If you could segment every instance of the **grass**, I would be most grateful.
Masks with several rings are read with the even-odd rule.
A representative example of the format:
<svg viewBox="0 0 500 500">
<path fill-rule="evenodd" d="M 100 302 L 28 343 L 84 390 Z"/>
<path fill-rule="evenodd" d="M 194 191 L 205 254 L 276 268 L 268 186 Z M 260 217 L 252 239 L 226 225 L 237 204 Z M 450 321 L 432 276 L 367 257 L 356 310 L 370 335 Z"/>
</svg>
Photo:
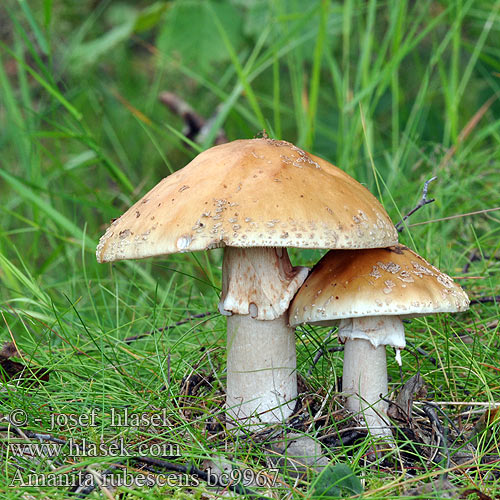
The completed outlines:
<svg viewBox="0 0 500 500">
<path fill-rule="evenodd" d="M 261 443 L 251 438 L 227 438 L 220 431 L 225 385 L 225 322 L 217 313 L 128 342 L 124 339 L 216 309 L 220 287 L 220 250 L 104 266 L 96 264 L 94 250 L 110 219 L 120 215 L 155 184 L 211 145 L 221 125 L 230 139 L 253 137 L 265 128 L 269 135 L 290 141 L 338 165 L 377 195 L 395 222 L 418 202 L 424 181 L 436 175 L 429 194 L 437 200 L 412 215 L 399 239 L 459 282 L 472 298 L 498 295 L 500 230 L 499 208 L 500 134 L 500 1 L 408 2 L 254 1 L 124 2 L 74 3 L 52 0 L 36 3 L 8 0 L 0 9 L 1 168 L 0 285 L 1 341 L 15 342 L 21 354 L 14 360 L 30 369 L 19 379 L 3 374 L 0 414 L 6 416 L 16 408 L 26 412 L 27 430 L 68 440 L 111 443 L 122 438 L 130 448 L 140 443 L 179 445 L 181 456 L 172 461 L 203 468 L 204 461 L 223 457 L 255 473 L 269 468 Z M 416 400 L 440 402 L 439 420 L 452 437 L 452 423 L 475 442 L 475 452 L 457 465 L 458 450 L 452 449 L 450 465 L 438 451 L 435 458 L 421 442 L 430 432 L 429 421 L 415 413 L 415 434 L 398 434 L 399 450 L 383 462 L 367 463 L 369 441 L 362 436 L 347 444 L 325 437 L 353 424 L 341 410 L 337 380 L 341 373 L 342 355 L 329 352 L 307 374 L 317 349 L 325 344 L 326 330 L 305 327 L 297 330 L 298 369 L 303 381 L 304 415 L 322 417 L 315 425 L 295 423 L 297 430 L 317 439 L 332 464 L 347 463 L 361 482 L 366 498 L 398 498 L 408 489 L 441 477 L 445 470 L 452 486 L 498 497 L 498 422 L 484 410 L 500 400 L 497 302 L 472 305 L 469 312 L 416 319 L 406 326 L 412 346 L 403 353 L 403 381 L 420 372 L 428 394 Z M 1 490 L 4 498 L 67 498 L 67 488 L 9 487 L 16 471 L 59 472 L 109 468 L 118 458 L 105 453 L 86 458 L 56 457 L 38 460 L 11 455 L 4 418 Z M 178 93 L 206 118 L 218 113 L 206 137 L 189 149 L 183 140 L 183 121 L 158 103 L 158 95 L 163 89 Z M 113 498 L 200 498 L 207 490 L 202 481 L 198 486 L 121 487 Z M 304 482 L 281 476 L 275 488 L 258 491 L 273 498 L 311 498 L 321 481 L 312 471 Z M 166 426 L 111 428 L 111 408 L 149 413 L 166 408 Z M 323 251 L 291 251 L 293 263 L 312 265 Z M 397 392 L 402 386 L 397 363 L 389 356 L 390 389 Z M 95 426 L 83 421 L 64 422 L 69 415 L 83 417 L 96 411 Z M 119 460 L 117 467 L 131 474 L 141 464 Z M 472 252 L 479 256 L 464 272 Z M 88 498 L 106 497 L 98 488 Z M 54 416 L 62 420 L 49 432 Z M 334 334 L 325 346 L 337 345 Z M 414 497 L 430 497 L 420 490 Z M 467 448 L 460 439 L 454 447 Z"/>
</svg>

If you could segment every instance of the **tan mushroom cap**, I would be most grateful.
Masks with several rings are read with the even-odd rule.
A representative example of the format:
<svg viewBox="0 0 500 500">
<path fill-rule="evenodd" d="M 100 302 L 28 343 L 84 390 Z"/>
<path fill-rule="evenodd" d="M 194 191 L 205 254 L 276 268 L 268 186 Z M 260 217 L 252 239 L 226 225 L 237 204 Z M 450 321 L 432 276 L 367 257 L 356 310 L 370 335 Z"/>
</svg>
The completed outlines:
<svg viewBox="0 0 500 500">
<path fill-rule="evenodd" d="M 164 179 L 110 226 L 102 237 L 97 248 L 97 259 L 101 262 L 141 258 L 172 253 L 202 250 L 223 246 L 246 247 L 270 246 L 312 248 L 371 248 L 391 245 L 397 242 L 397 232 L 381 204 L 368 190 L 341 170 L 324 160 L 309 154 L 287 142 L 268 139 L 236 140 L 211 148 L 200 154 L 185 167 Z"/>
<path fill-rule="evenodd" d="M 295 297 L 290 307 L 289 321 L 292 326 L 302 323 L 331 324 L 333 320 L 369 316 L 396 315 L 407 318 L 433 313 L 462 311 L 468 309 L 469 300 L 463 289 L 448 276 L 440 271 L 414 252 L 401 244 L 392 247 L 366 250 L 348 250 L 330 251 L 319 261 Z"/>
</svg>

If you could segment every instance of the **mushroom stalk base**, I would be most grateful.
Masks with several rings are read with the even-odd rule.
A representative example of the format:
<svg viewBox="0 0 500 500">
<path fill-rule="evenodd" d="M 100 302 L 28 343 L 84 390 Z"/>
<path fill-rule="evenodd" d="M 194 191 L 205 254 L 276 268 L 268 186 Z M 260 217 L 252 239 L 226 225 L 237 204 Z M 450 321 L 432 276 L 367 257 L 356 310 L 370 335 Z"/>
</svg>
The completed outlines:
<svg viewBox="0 0 500 500">
<path fill-rule="evenodd" d="M 381 400 L 381 396 L 386 396 L 388 389 L 385 345 L 374 347 L 370 341 L 357 338 L 352 339 L 346 339 L 344 349 L 343 392 L 348 394 L 346 406 L 352 412 L 362 414 L 366 424 L 372 435 L 382 437 L 393 437 L 386 421 L 387 402 Z"/>
<path fill-rule="evenodd" d="M 227 317 L 227 396 L 226 400 L 228 423 L 229 427 L 241 426 L 260 429 L 264 424 L 284 421 L 293 411 L 297 394 L 295 337 L 293 328 L 288 327 L 285 314 L 274 320 L 266 321 L 255 319 L 248 315 L 235 315 Z"/>
</svg>

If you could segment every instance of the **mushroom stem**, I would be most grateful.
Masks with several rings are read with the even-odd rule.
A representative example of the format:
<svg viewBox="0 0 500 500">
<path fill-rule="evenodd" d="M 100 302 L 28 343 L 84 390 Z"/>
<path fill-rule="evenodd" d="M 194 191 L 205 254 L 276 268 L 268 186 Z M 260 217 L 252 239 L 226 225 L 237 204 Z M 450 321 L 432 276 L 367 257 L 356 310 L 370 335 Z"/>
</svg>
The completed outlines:
<svg viewBox="0 0 500 500">
<path fill-rule="evenodd" d="M 285 420 L 293 411 L 297 394 L 295 337 L 293 329 L 287 326 L 285 315 L 270 321 L 261 321 L 253 318 L 249 315 L 240 315 L 236 314 L 227 318 L 227 395 L 226 399 L 227 413 L 230 418 L 229 426 L 280 422 Z"/>
<path fill-rule="evenodd" d="M 342 384 L 343 392 L 347 394 L 346 407 L 353 412 L 362 414 L 367 427 L 374 436 L 393 436 L 384 418 L 387 410 L 387 403 L 380 398 L 388 393 L 385 344 L 375 348 L 370 341 L 362 339 L 349 339 L 345 341 L 344 352 L 344 362 Z"/>
<path fill-rule="evenodd" d="M 307 276 L 309 269 L 292 266 L 285 248 L 240 248 L 226 247 L 224 252 L 222 293 L 219 308 L 227 317 L 228 352 L 227 369 L 227 411 L 231 426 L 282 422 L 292 413 L 297 392 L 295 343 L 294 330 L 287 325 L 287 311 L 291 300 Z"/>
<path fill-rule="evenodd" d="M 338 334 L 340 339 L 344 341 L 343 392 L 348 394 L 346 404 L 348 409 L 356 413 L 362 413 L 366 424 L 372 434 L 376 436 L 392 438 L 392 434 L 387 422 L 386 415 L 388 404 L 380 398 L 386 396 L 388 391 L 386 353 L 385 346 L 390 345 L 399 349 L 405 348 L 404 326 L 399 316 L 369 316 L 341 320 Z"/>
</svg>

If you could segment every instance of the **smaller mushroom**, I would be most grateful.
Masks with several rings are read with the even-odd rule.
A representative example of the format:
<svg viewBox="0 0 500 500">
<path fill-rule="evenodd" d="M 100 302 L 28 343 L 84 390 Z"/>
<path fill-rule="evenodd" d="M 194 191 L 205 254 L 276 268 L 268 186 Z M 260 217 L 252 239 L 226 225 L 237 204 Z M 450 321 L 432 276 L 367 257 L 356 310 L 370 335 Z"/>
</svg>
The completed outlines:
<svg viewBox="0 0 500 500">
<path fill-rule="evenodd" d="M 470 302 L 465 292 L 450 278 L 405 246 L 397 245 L 392 247 L 380 249 L 330 251 L 319 261 L 293 300 L 289 312 L 289 322 L 292 327 L 303 323 L 331 325 L 339 321 L 338 337 L 344 343 L 343 392 L 347 394 L 346 406 L 351 411 L 363 414 L 365 422 L 373 435 L 389 438 L 392 434 L 386 420 L 387 403 L 381 398 L 388 393 L 385 345 L 396 348 L 396 359 L 401 365 L 400 350 L 406 346 L 402 319 L 443 312 L 455 312 L 467 310 Z"/>
</svg>

